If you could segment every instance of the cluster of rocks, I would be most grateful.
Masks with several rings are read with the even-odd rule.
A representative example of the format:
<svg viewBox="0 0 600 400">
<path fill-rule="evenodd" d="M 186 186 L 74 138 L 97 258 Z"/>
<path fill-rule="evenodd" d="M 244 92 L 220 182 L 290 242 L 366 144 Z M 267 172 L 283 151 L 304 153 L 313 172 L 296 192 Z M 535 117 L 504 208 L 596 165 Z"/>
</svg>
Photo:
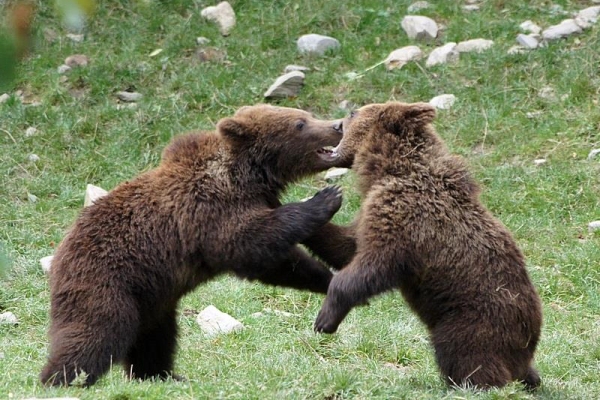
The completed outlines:
<svg viewBox="0 0 600 400">
<path fill-rule="evenodd" d="M 511 54 L 524 52 L 545 46 L 548 42 L 568 37 L 582 32 L 583 30 L 591 28 L 597 22 L 600 17 L 600 6 L 592 6 L 575 13 L 572 18 L 565 19 L 556 25 L 543 29 L 532 21 L 528 20 L 520 24 L 519 28 L 526 33 L 519 33 L 516 39 L 519 44 L 510 48 L 508 52 Z"/>
</svg>

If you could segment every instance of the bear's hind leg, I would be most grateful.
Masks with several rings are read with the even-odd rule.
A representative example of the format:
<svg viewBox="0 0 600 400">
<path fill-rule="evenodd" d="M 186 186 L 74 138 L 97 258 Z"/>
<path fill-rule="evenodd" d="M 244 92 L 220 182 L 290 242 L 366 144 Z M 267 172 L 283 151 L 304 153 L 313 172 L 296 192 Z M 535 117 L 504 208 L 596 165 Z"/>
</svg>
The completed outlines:
<svg viewBox="0 0 600 400">
<path fill-rule="evenodd" d="M 104 326 L 90 326 L 71 323 L 53 329 L 51 335 L 51 347 L 49 359 L 40 376 L 42 383 L 52 386 L 66 386 L 76 383 L 86 387 L 94 384 L 100 377 L 108 371 L 112 364 L 120 362 L 125 356 L 128 347 L 135 335 L 135 326 L 130 325 L 108 324 Z M 77 382 L 76 377 L 86 377 L 82 382 Z"/>
<path fill-rule="evenodd" d="M 142 328 L 138 334 L 125 359 L 124 367 L 128 376 L 132 379 L 148 379 L 154 377 L 164 379 L 171 377 L 178 379 L 178 377 L 172 375 L 174 355 L 176 349 L 177 333 L 176 312 L 175 308 L 169 310 L 148 328 Z"/>
</svg>

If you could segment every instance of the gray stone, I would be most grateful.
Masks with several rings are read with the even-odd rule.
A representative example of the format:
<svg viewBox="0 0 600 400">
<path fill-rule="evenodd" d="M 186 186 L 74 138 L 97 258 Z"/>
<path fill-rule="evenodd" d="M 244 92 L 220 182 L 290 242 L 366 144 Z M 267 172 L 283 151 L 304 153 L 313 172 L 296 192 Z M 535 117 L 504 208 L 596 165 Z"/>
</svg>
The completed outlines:
<svg viewBox="0 0 600 400">
<path fill-rule="evenodd" d="M 7 101 L 10 97 L 10 95 L 6 93 L 5 93 L 1 95 L 0 96 L 0 104 L 1 104 Z"/>
<path fill-rule="evenodd" d="M 94 185 L 89 184 L 86 186 L 86 190 L 84 200 L 84 207 L 86 207 L 92 205 L 95 201 L 104 196 L 108 194 L 109 193 L 105 190 L 99 187 Z"/>
<path fill-rule="evenodd" d="M 434 66 L 440 64 L 449 63 L 458 61 L 459 57 L 459 53 L 456 49 L 456 43 L 450 42 L 442 46 L 435 48 L 430 54 L 426 62 L 426 66 L 429 67 Z"/>
<path fill-rule="evenodd" d="M 547 86 L 542 88 L 538 91 L 538 96 L 543 99 L 547 101 L 554 102 L 558 100 L 558 98 L 555 91 L 552 87 Z"/>
<path fill-rule="evenodd" d="M 527 20 L 519 25 L 520 29 L 526 32 L 531 33 L 537 34 L 541 33 L 542 29 L 542 28 L 530 20 Z"/>
<path fill-rule="evenodd" d="M 279 77 L 269 88 L 264 94 L 264 98 L 271 99 L 293 97 L 298 95 L 304 83 L 305 74 L 299 71 L 293 71 Z"/>
<path fill-rule="evenodd" d="M 28 127 L 25 131 L 25 137 L 30 137 L 34 136 L 37 132 L 37 128 L 33 127 Z"/>
<path fill-rule="evenodd" d="M 548 41 L 555 40 L 570 36 L 574 34 L 580 33 L 583 29 L 572 19 L 565 19 L 560 24 L 552 26 L 544 30 L 542 34 L 543 39 Z"/>
<path fill-rule="evenodd" d="M 588 228 L 590 232 L 600 230 L 600 221 L 593 221 L 588 224 Z"/>
<path fill-rule="evenodd" d="M 438 109 L 445 110 L 450 109 L 456 101 L 456 97 L 452 94 L 443 94 L 435 97 L 430 100 L 429 103 L 430 104 Z"/>
<path fill-rule="evenodd" d="M 224 334 L 241 331 L 244 327 L 244 325 L 229 315 L 220 311 L 215 306 L 211 305 L 200 312 L 197 317 L 197 322 L 204 333 L 209 336 L 214 336 L 220 334 Z"/>
<path fill-rule="evenodd" d="M 325 181 L 331 182 L 336 180 L 340 178 L 348 172 L 348 168 L 330 168 L 326 173 L 324 177 Z"/>
<path fill-rule="evenodd" d="M 589 7 L 578 12 L 575 17 L 575 21 L 577 25 L 584 29 L 591 28 L 598 20 L 600 13 L 600 6 L 592 6 L 594 7 Z"/>
<path fill-rule="evenodd" d="M 411 14 L 431 7 L 430 3 L 426 1 L 418 1 L 414 3 L 413 3 L 407 7 L 407 12 Z"/>
<path fill-rule="evenodd" d="M 18 324 L 18 321 L 16 316 L 11 312 L 5 312 L 0 314 L 0 324 L 10 325 L 14 325 Z"/>
<path fill-rule="evenodd" d="M 284 70 L 284 73 L 288 74 L 287 73 L 295 71 L 305 72 L 310 70 L 310 68 L 304 66 L 296 65 L 287 65 Z"/>
<path fill-rule="evenodd" d="M 57 72 L 62 75 L 70 71 L 71 69 L 71 67 L 67 65 L 63 64 L 64 65 L 60 65 L 57 69 Z"/>
<path fill-rule="evenodd" d="M 534 165 L 539 166 L 544 164 L 548 161 L 545 159 L 536 159 L 533 161 Z"/>
<path fill-rule="evenodd" d="M 459 42 L 456 46 L 455 50 L 460 53 L 471 52 L 475 52 L 480 53 L 488 49 L 493 46 L 494 42 L 491 40 L 480 38 L 476 38 L 478 39 L 473 39 L 465 41 Z"/>
<path fill-rule="evenodd" d="M 34 203 L 36 203 L 38 201 L 38 197 L 35 195 L 31 193 L 27 193 L 27 197 L 29 202 Z"/>
<path fill-rule="evenodd" d="M 34 163 L 39 161 L 40 159 L 40 157 L 36 154 L 30 154 L 29 153 L 28 158 L 29 161 Z"/>
<path fill-rule="evenodd" d="M 208 7 L 204 8 L 201 12 L 201 16 L 211 21 L 216 22 L 219 26 L 220 33 L 224 36 L 228 36 L 236 23 L 236 19 L 234 11 L 230 4 L 226 1 L 224 1 L 215 6 Z"/>
<path fill-rule="evenodd" d="M 403 18 L 401 24 L 402 28 L 407 34 L 409 38 L 421 41 L 431 41 L 437 37 L 438 31 L 438 27 L 435 21 L 427 17 L 423 16 L 408 15 Z"/>
<path fill-rule="evenodd" d="M 40 262 L 42 269 L 45 273 L 49 273 L 51 270 L 52 261 L 54 256 L 52 254 L 51 256 L 47 256 L 40 259 Z"/>
<path fill-rule="evenodd" d="M 307 34 L 300 37 L 297 41 L 297 47 L 299 52 L 309 54 L 319 55 L 323 55 L 326 51 L 331 50 L 336 50 L 341 46 L 339 41 L 334 38 L 317 34 Z"/>
<path fill-rule="evenodd" d="M 423 57 L 423 53 L 419 47 L 415 46 L 406 46 L 395 50 L 388 55 L 384 62 L 387 69 L 390 70 L 394 69 L 398 69 L 402 67 L 409 62 L 418 60 Z"/>
<path fill-rule="evenodd" d="M 530 49 L 534 49 L 538 47 L 539 43 L 539 41 L 532 35 L 518 34 L 517 38 L 517 42 L 524 47 Z"/>
<path fill-rule="evenodd" d="M 210 39 L 201 36 L 196 38 L 196 43 L 198 46 L 202 46 L 206 45 L 210 43 Z"/>
<path fill-rule="evenodd" d="M 120 91 L 116 93 L 116 95 L 121 101 L 128 102 L 136 102 L 142 99 L 143 97 L 142 93 L 134 92 L 124 91 Z"/>
<path fill-rule="evenodd" d="M 591 150 L 587 158 L 588 160 L 592 160 L 593 159 L 599 154 L 600 154 L 600 149 L 594 149 L 592 150 Z"/>
<path fill-rule="evenodd" d="M 462 7 L 464 11 L 472 12 L 473 11 L 478 11 L 480 10 L 480 6 L 478 5 L 473 4 L 469 5 L 465 5 Z"/>
</svg>

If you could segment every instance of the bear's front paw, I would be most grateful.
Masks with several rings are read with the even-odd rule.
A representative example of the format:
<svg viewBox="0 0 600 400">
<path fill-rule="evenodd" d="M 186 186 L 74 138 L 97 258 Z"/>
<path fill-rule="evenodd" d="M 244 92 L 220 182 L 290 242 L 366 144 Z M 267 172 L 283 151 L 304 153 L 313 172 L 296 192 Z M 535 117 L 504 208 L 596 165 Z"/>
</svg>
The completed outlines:
<svg viewBox="0 0 600 400">
<path fill-rule="evenodd" d="M 316 193 L 307 203 L 310 203 L 310 207 L 314 207 L 315 216 L 320 216 L 323 212 L 323 217 L 327 218 L 325 222 L 330 220 L 336 212 L 340 209 L 342 202 L 342 192 L 340 187 L 336 186 L 329 186 Z"/>
<path fill-rule="evenodd" d="M 337 329 L 341 321 L 336 318 L 334 313 L 332 313 L 330 307 L 324 305 L 321 309 L 315 321 L 314 326 L 314 331 L 318 333 L 326 333 L 330 334 L 336 332 Z"/>
</svg>

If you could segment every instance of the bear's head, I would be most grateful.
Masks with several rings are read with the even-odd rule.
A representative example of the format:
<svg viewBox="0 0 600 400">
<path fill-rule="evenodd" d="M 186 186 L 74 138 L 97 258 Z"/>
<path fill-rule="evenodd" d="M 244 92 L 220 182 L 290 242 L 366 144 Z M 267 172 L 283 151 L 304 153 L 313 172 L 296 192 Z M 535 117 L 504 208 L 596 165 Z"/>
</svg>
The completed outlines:
<svg viewBox="0 0 600 400">
<path fill-rule="evenodd" d="M 366 140 L 369 135 L 377 135 L 390 134 L 398 136 L 405 136 L 418 134 L 424 132 L 423 128 L 432 122 L 435 116 L 435 108 L 427 103 L 413 103 L 389 102 L 388 103 L 370 104 L 362 107 L 352 112 L 343 121 L 343 137 L 339 145 L 333 149 L 334 156 L 338 156 L 338 166 L 350 167 L 354 161 L 354 157 Z"/>
<path fill-rule="evenodd" d="M 342 128 L 341 120 L 321 120 L 316 118 L 310 113 L 299 109 L 280 107 L 264 104 L 242 107 L 231 117 L 221 119 L 217 125 L 217 129 L 220 134 L 230 145 L 235 156 L 239 159 L 248 158 L 252 164 L 275 174 L 286 182 L 290 182 L 307 175 L 326 170 L 335 165 L 338 157 L 331 149 L 339 143 L 342 137 Z"/>
</svg>

